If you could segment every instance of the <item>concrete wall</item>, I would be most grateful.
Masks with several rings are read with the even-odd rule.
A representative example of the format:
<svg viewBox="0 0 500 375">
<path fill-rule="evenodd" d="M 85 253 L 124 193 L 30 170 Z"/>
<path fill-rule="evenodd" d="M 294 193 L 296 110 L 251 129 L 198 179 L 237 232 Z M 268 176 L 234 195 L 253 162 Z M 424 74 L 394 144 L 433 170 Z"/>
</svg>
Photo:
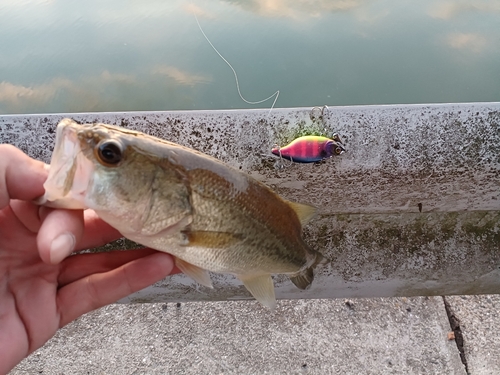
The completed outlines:
<svg viewBox="0 0 500 375">
<path fill-rule="evenodd" d="M 32 156 L 49 162 L 57 122 L 65 116 L 81 122 L 104 122 L 138 130 L 191 147 L 216 157 L 266 183 L 287 199 L 316 205 L 320 213 L 305 229 L 305 238 L 310 245 L 324 253 L 332 262 L 319 271 L 311 288 L 305 292 L 297 290 L 286 277 L 275 276 L 277 298 L 321 298 L 496 293 L 500 288 L 500 103 L 480 103 L 476 104 L 333 107 L 323 110 L 307 108 L 266 110 L 128 113 L 97 113 L 60 115 L 0 116 L 1 141 L 16 145 Z M 238 280 L 226 275 L 213 275 L 214 290 L 202 287 L 183 275 L 176 275 L 130 297 L 122 302 L 149 302 L 246 299 L 250 296 Z M 349 152 L 319 164 L 282 164 L 269 152 L 274 143 L 284 145 L 298 136 L 313 133 L 340 134 Z"/>
</svg>

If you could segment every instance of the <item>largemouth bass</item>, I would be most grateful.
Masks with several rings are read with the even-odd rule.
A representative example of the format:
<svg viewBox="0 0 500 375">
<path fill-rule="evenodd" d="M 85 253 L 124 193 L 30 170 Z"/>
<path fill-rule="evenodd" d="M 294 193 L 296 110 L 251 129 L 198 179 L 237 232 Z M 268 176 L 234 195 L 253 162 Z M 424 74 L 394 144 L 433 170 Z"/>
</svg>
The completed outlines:
<svg viewBox="0 0 500 375">
<path fill-rule="evenodd" d="M 212 287 L 208 271 L 235 274 L 254 297 L 264 305 L 271 308 L 275 306 L 274 287 L 271 274 L 287 274 L 298 288 L 306 289 L 313 280 L 313 268 L 324 259 L 321 254 L 309 248 L 301 238 L 302 225 L 314 216 L 316 209 L 310 206 L 290 202 L 283 199 L 262 183 L 212 157 L 182 146 L 138 132 L 104 124 L 78 124 L 67 118 L 59 123 L 47 181 L 44 186 L 46 191 L 40 203 L 55 207 L 74 209 L 93 209 L 101 218 L 119 231 L 123 236 L 146 246 L 175 255 L 177 267 L 201 284 Z"/>
</svg>

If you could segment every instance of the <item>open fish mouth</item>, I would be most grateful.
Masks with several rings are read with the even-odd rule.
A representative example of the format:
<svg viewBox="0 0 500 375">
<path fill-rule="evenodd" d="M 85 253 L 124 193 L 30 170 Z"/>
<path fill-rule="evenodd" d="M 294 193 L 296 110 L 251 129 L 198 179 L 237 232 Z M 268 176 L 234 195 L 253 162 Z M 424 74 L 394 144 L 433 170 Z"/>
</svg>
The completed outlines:
<svg viewBox="0 0 500 375">
<path fill-rule="evenodd" d="M 85 204 L 85 198 L 87 190 L 91 181 L 94 170 L 94 165 L 83 153 L 81 147 L 81 143 L 78 137 L 78 130 L 72 125 L 76 124 L 70 119 L 64 119 L 59 124 L 57 128 L 55 145 L 51 160 L 48 178 L 44 184 L 45 194 L 36 202 L 46 206 L 58 208 L 75 209 L 84 209 L 88 207 Z"/>
</svg>

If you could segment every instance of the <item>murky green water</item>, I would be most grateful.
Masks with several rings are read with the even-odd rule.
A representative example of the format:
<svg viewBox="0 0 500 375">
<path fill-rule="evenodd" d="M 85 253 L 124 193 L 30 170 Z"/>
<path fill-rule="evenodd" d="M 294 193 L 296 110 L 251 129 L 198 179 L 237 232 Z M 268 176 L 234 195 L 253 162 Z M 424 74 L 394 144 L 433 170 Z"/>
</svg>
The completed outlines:
<svg viewBox="0 0 500 375">
<path fill-rule="evenodd" d="M 246 108 L 271 107 L 272 100 L 259 105 L 247 105 L 238 95 L 232 71 L 212 49 L 198 28 L 194 14 L 213 43 L 237 71 L 243 96 L 250 101 L 260 100 L 280 90 L 276 107 L 331 105 L 493 101 L 500 101 L 500 1 L 463 0 L 459 1 L 437 0 L 404 1 L 364 0 L 316 0 L 138 1 L 0 0 L 0 113 L 18 113 Z"/>
</svg>

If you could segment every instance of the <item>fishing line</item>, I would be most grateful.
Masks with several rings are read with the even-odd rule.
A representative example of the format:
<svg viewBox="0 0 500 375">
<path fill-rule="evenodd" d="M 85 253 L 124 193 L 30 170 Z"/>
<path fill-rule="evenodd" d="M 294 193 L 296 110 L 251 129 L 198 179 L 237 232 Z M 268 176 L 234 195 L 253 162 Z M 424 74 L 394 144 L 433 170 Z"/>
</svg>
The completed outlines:
<svg viewBox="0 0 500 375">
<path fill-rule="evenodd" d="M 249 101 L 244 98 L 241 93 L 240 88 L 238 77 L 236 72 L 232 65 L 228 62 L 216 48 L 209 39 L 203 30 L 195 13 L 194 15 L 197 24 L 201 32 L 207 41 L 213 49 L 219 56 L 231 69 L 234 75 L 236 83 L 237 90 L 240 97 L 245 103 L 252 105 L 259 104 L 265 102 L 269 100 L 275 96 L 275 98 L 271 107 L 268 114 L 268 116 L 274 107 L 277 100 L 279 96 L 279 89 L 273 94 L 267 98 L 259 101 Z"/>
</svg>

